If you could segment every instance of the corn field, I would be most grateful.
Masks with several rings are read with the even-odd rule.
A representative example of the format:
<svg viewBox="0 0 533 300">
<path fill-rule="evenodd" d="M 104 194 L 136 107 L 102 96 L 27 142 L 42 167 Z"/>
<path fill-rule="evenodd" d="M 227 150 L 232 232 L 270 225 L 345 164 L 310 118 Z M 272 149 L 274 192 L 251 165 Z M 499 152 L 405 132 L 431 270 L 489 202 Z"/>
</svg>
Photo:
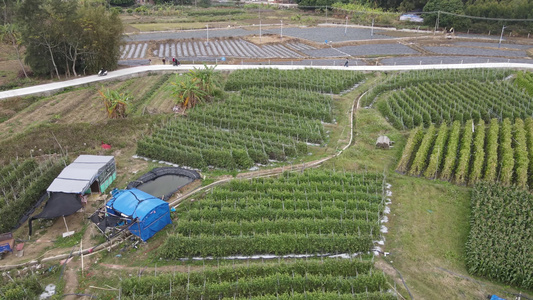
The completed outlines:
<svg viewBox="0 0 533 300">
<path fill-rule="evenodd" d="M 533 234 L 530 230 L 533 226 L 533 195 L 516 187 L 505 187 L 491 183 L 480 183 L 475 185 L 472 195 L 471 229 L 466 245 L 466 262 L 469 273 L 497 280 L 504 283 L 529 289 L 533 289 Z"/>
</svg>

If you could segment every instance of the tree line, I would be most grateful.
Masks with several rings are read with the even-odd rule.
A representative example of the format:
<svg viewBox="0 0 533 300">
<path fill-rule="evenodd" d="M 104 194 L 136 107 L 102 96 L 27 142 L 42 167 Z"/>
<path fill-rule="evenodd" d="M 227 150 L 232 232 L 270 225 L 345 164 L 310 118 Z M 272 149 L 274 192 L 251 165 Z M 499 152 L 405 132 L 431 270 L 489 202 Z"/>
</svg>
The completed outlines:
<svg viewBox="0 0 533 300">
<path fill-rule="evenodd" d="M 349 4 L 355 4 L 359 7 L 363 7 L 368 8 L 363 10 L 359 9 L 353 14 L 359 14 L 368 9 L 374 9 L 370 13 L 375 16 L 377 10 L 384 12 L 419 12 L 424 19 L 425 25 L 432 26 L 438 25 L 439 28 L 449 28 L 453 27 L 457 30 L 468 30 L 476 32 L 497 31 L 501 29 L 504 24 L 509 30 L 519 33 L 529 33 L 533 28 L 533 1 L 527 0 L 361 0 L 357 1 L 343 0 L 295 0 L 301 8 L 323 7 L 327 6 L 331 9 L 334 7 L 348 7 Z M 438 15 L 437 11 L 447 12 L 452 14 L 442 14 Z M 513 21 L 510 19 L 519 20 L 521 21 Z M 505 20 L 494 20 L 496 19 L 507 19 Z"/>
<path fill-rule="evenodd" d="M 123 25 L 116 11 L 108 8 L 106 3 L 99 0 L 78 1 L 74 0 L 26 0 L 22 1 L 2 0 L 1 15 L 1 36 L 3 40 L 13 46 L 18 55 L 24 47 L 24 57 L 18 57 L 22 67 L 22 60 L 29 66 L 35 75 L 61 78 L 61 76 L 76 76 L 80 74 L 95 73 L 99 68 L 113 69 L 117 67 L 120 51 L 120 45 L 123 32 Z"/>
</svg>

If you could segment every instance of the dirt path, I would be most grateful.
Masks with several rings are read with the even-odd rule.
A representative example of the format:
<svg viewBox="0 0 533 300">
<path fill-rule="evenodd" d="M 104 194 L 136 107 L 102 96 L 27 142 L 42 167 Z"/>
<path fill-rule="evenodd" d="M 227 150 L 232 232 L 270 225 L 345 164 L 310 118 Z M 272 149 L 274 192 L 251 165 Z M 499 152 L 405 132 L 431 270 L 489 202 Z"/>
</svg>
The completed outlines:
<svg viewBox="0 0 533 300">
<path fill-rule="evenodd" d="M 176 272 L 185 273 L 191 271 L 195 271 L 206 268 L 201 266 L 192 266 L 176 265 L 168 266 L 146 267 L 131 267 L 123 265 L 111 264 L 106 264 L 102 263 L 99 265 L 114 270 L 124 270 L 135 271 L 144 273 L 165 272 Z"/>
<path fill-rule="evenodd" d="M 78 287 L 78 273 L 77 275 L 78 266 L 79 265 L 72 261 L 67 264 L 66 269 L 64 274 L 65 286 L 63 292 L 63 294 L 73 294 L 77 293 Z M 62 299 L 68 300 L 72 300 L 79 299 L 79 297 L 74 295 L 70 295 L 65 297 Z"/>
</svg>

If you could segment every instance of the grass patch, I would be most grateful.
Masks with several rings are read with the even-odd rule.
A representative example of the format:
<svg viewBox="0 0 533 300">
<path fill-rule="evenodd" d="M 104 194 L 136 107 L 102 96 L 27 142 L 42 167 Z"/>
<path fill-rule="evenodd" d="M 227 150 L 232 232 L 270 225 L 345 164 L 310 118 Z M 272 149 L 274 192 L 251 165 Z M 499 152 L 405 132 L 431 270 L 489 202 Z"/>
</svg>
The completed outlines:
<svg viewBox="0 0 533 300">
<path fill-rule="evenodd" d="M 54 243 L 55 247 L 59 248 L 63 248 L 72 247 L 79 244 L 86 230 L 88 225 L 86 223 L 82 228 L 82 229 L 74 233 L 73 235 L 66 237 L 61 236 L 54 241 Z"/>
</svg>

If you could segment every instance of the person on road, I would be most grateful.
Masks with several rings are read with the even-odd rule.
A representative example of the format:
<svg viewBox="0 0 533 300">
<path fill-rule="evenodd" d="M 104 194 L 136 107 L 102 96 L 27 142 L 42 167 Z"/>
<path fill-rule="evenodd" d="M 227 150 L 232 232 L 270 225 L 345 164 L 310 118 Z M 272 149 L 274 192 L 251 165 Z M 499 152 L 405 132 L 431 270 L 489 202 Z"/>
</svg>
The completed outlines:
<svg viewBox="0 0 533 300">
<path fill-rule="evenodd" d="M 162 58 L 162 62 L 164 66 L 166 62 L 166 58 Z"/>
<path fill-rule="evenodd" d="M 347 59 L 344 65 L 344 67 L 348 67 L 349 62 Z"/>
</svg>

